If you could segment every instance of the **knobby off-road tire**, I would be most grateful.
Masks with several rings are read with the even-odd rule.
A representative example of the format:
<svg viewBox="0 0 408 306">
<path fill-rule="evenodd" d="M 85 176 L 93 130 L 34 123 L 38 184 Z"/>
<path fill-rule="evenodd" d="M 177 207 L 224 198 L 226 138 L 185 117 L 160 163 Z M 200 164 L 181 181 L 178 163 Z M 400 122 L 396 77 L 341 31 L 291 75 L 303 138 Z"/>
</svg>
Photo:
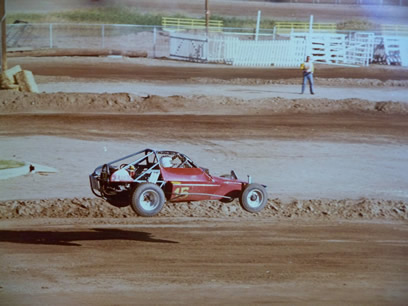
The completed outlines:
<svg viewBox="0 0 408 306">
<path fill-rule="evenodd" d="M 136 187 L 131 196 L 131 206 L 134 211 L 139 215 L 145 217 L 151 217 L 159 213 L 163 207 L 165 202 L 165 196 L 163 191 L 160 187 L 155 184 L 149 183 L 142 183 Z"/>
<path fill-rule="evenodd" d="M 266 190 L 262 185 L 258 184 L 249 184 L 244 190 L 241 195 L 240 198 L 240 202 L 243 208 L 247 211 L 252 213 L 256 213 L 261 211 L 265 206 L 267 204 L 268 196 Z"/>
</svg>

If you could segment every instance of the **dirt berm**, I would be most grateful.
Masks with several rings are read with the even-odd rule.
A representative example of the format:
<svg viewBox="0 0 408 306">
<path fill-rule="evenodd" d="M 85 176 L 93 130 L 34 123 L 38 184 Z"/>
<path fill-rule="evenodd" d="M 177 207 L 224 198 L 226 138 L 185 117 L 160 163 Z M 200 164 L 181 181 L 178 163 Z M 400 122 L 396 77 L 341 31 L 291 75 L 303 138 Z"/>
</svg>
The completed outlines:
<svg viewBox="0 0 408 306">
<path fill-rule="evenodd" d="M 178 96 L 163 97 L 154 95 L 142 97 L 126 93 L 107 94 L 77 93 L 45 93 L 39 94 L 10 91 L 1 91 L 2 98 L 0 102 L 0 113 L 15 113 L 64 112 L 69 113 L 98 112 L 133 113 L 138 114 L 163 112 L 168 113 L 235 114 L 284 113 L 320 113 L 343 112 L 380 112 L 390 114 L 408 114 L 408 103 L 386 101 L 380 102 L 372 102 L 360 99 L 345 99 L 341 100 L 321 99 L 288 99 L 280 98 L 256 99 L 248 100 L 224 96 L 216 97 L 199 95 L 190 97 Z"/>
<path fill-rule="evenodd" d="M 294 219 L 298 218 L 304 219 L 345 220 L 390 220 L 399 221 L 408 220 L 408 204 L 402 201 L 380 200 L 362 198 L 355 200 L 348 199 L 340 200 L 321 199 L 301 200 L 289 200 L 285 201 L 278 199 L 270 200 L 264 210 L 257 214 L 249 213 L 243 210 L 237 200 L 231 203 L 222 203 L 218 201 L 209 201 L 178 203 L 166 203 L 158 217 L 230 218 L 228 217 L 260 219 L 258 218 Z M 95 198 L 74 198 L 70 199 L 28 200 L 24 201 L 17 200 L 0 202 L 0 219 L 25 218 L 131 218 L 138 217 L 129 206 L 116 207 L 101 199 Z"/>
</svg>

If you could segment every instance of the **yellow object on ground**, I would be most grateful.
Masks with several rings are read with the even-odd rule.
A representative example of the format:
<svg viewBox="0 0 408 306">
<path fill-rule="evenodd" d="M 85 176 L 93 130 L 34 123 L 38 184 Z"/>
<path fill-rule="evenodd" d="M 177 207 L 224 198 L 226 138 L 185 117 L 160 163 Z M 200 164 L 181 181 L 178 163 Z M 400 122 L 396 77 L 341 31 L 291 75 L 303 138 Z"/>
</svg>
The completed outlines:
<svg viewBox="0 0 408 306">
<path fill-rule="evenodd" d="M 39 91 L 38 87 L 36 83 L 33 75 L 31 71 L 25 70 L 23 70 L 15 74 L 15 78 L 20 89 L 20 91 L 31 92 L 38 93 Z"/>
</svg>

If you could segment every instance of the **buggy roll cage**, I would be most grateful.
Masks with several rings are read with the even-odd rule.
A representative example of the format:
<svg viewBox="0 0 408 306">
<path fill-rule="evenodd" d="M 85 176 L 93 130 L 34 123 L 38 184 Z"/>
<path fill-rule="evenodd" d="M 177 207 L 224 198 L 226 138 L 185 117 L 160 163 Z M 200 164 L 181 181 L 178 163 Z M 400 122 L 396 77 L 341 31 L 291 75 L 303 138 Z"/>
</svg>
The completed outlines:
<svg viewBox="0 0 408 306">
<path fill-rule="evenodd" d="M 111 174 L 111 170 L 119 170 L 114 165 L 122 161 L 124 161 L 136 156 L 143 154 L 144 155 L 131 162 L 125 164 L 119 168 L 123 169 L 127 169 L 132 166 L 139 170 L 143 166 L 141 173 L 138 172 L 136 177 L 133 181 L 133 183 L 141 183 L 146 181 L 157 184 L 161 187 L 167 182 L 159 180 L 160 172 L 160 166 L 159 155 L 164 156 L 179 157 L 184 165 L 187 161 L 193 168 L 199 168 L 189 157 L 182 153 L 175 151 L 158 151 L 147 148 L 137 152 L 99 166 L 95 169 L 93 173 L 89 176 L 90 180 L 91 189 L 94 194 L 99 197 L 103 197 L 102 186 L 108 182 Z M 149 163 L 149 157 L 153 156 L 153 160 Z M 146 160 L 146 166 L 140 164 Z"/>
</svg>

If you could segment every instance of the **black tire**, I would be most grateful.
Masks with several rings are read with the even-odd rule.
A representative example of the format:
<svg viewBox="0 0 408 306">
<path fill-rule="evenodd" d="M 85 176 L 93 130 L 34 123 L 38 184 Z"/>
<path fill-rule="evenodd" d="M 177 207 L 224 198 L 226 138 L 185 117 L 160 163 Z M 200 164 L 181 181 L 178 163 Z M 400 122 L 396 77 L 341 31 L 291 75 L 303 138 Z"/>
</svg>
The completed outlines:
<svg viewBox="0 0 408 306">
<path fill-rule="evenodd" d="M 264 208 L 267 203 L 268 197 L 266 190 L 262 185 L 258 184 L 248 184 L 240 196 L 240 202 L 243 208 L 248 212 L 255 213 L 260 212 Z"/>
<path fill-rule="evenodd" d="M 139 215 L 145 217 L 151 217 L 159 213 L 163 207 L 165 202 L 165 196 L 163 191 L 160 187 L 155 184 L 151 183 L 142 183 L 136 187 L 131 196 L 131 206 L 134 211 Z"/>
</svg>

